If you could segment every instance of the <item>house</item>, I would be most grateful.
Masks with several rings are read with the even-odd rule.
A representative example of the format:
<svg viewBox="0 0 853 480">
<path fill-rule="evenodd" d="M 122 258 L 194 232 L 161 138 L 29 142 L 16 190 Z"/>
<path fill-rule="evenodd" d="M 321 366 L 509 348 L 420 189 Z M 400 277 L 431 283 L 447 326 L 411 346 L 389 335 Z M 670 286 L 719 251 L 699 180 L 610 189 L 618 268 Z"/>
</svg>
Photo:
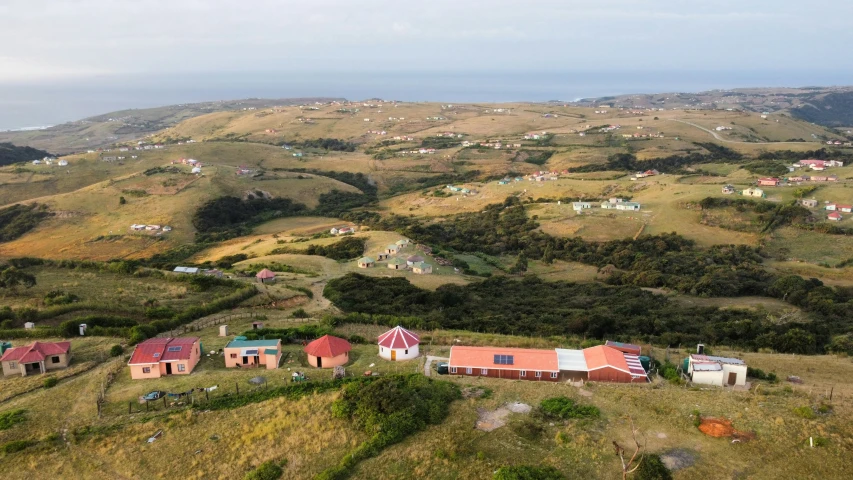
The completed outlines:
<svg viewBox="0 0 853 480">
<path fill-rule="evenodd" d="M 735 193 L 735 189 L 734 186 L 730 185 L 726 185 L 722 187 L 722 193 L 725 194 L 731 194 Z"/>
<path fill-rule="evenodd" d="M 375 260 L 369 257 L 363 257 L 359 259 L 357 263 L 359 268 L 370 268 L 375 266 Z"/>
<path fill-rule="evenodd" d="M 379 355 L 383 359 L 392 361 L 413 359 L 419 356 L 419 337 L 415 334 L 400 326 L 397 326 L 392 329 L 382 334 L 378 337 Z"/>
<path fill-rule="evenodd" d="M 521 380 L 543 381 L 558 382 L 560 372 L 557 351 L 553 350 L 500 347 L 480 347 L 455 345 L 451 347 L 449 366 L 450 374 Z"/>
<path fill-rule="evenodd" d="M 67 166 L 68 164 L 67 160 L 66 160 L 63 159 L 58 161 L 58 166 Z"/>
<path fill-rule="evenodd" d="M 271 283 L 275 281 L 275 273 L 268 269 L 264 268 L 256 274 L 256 278 L 262 283 Z"/>
<path fill-rule="evenodd" d="M 421 262 L 417 262 L 412 265 L 412 272 L 416 274 L 432 274 L 432 265 L 426 263 L 422 261 Z"/>
<path fill-rule="evenodd" d="M 192 174 L 196 174 L 201 173 L 201 168 L 199 167 L 193 167 L 191 171 Z"/>
<path fill-rule="evenodd" d="M 170 232 L 172 229 L 172 227 L 170 226 L 163 226 L 162 229 L 165 232 Z"/>
<path fill-rule="evenodd" d="M 579 212 L 585 209 L 591 209 L 592 207 L 592 203 L 590 202 L 572 202 L 572 208 L 577 212 Z"/>
<path fill-rule="evenodd" d="M 818 201 L 814 199 L 800 199 L 799 202 L 802 206 L 810 208 L 814 208 L 818 206 Z"/>
<path fill-rule="evenodd" d="M 160 378 L 165 375 L 186 375 L 190 374 L 200 359 L 201 353 L 201 345 L 199 337 L 180 337 L 178 338 L 152 338 L 137 344 L 128 363 L 132 379 Z"/>
<path fill-rule="evenodd" d="M 377 261 L 381 261 L 386 260 L 389 258 L 388 254 L 382 253 L 381 253 L 377 255 Z"/>
<path fill-rule="evenodd" d="M 37 373 L 45 373 L 51 370 L 63 369 L 68 367 L 71 359 L 71 347 L 70 342 L 40 342 L 36 341 L 30 345 L 6 349 L 0 358 L 4 376 L 17 375 L 25 376 Z"/>
<path fill-rule="evenodd" d="M 150 231 L 155 231 L 160 229 L 160 225 L 147 225 L 145 228 L 145 230 Z"/>
<path fill-rule="evenodd" d="M 425 259 L 421 256 L 417 255 L 411 255 L 413 256 L 409 256 L 406 260 L 407 266 L 412 266 L 416 263 L 423 262 L 424 260 Z"/>
<path fill-rule="evenodd" d="M 329 335 L 324 336 L 309 343 L 304 349 L 307 355 L 309 364 L 317 368 L 331 368 L 343 365 L 347 363 L 349 359 L 348 353 L 351 349 L 350 343 L 343 339 Z"/>
<path fill-rule="evenodd" d="M 844 218 L 840 214 L 836 212 L 831 212 L 827 217 L 828 220 L 833 221 L 840 221 Z"/>
<path fill-rule="evenodd" d="M 196 274 L 200 271 L 198 267 L 188 267 L 178 266 L 172 271 L 176 273 L 189 274 Z"/>
<path fill-rule="evenodd" d="M 132 224 L 130 228 L 135 231 L 141 231 L 145 230 L 146 226 L 147 225 L 141 224 Z"/>
<path fill-rule="evenodd" d="M 622 383 L 632 383 L 636 381 L 647 381 L 646 373 L 637 355 L 624 352 L 610 346 L 600 345 L 583 350 L 588 369 L 588 381 L 602 381 Z"/>
<path fill-rule="evenodd" d="M 764 178 L 759 178 L 758 181 L 758 185 L 761 186 L 778 186 L 780 183 L 780 179 L 773 177 L 766 177 Z"/>
<path fill-rule="evenodd" d="M 588 380 L 588 369 L 583 350 L 558 349 L 556 350 L 558 361 L 559 377 L 559 381 L 584 382 Z"/>
<path fill-rule="evenodd" d="M 841 204 L 837 204 L 836 207 L 837 210 L 842 212 L 845 213 L 849 213 L 853 212 L 853 206 L 849 205 Z"/>
<path fill-rule="evenodd" d="M 395 244 L 391 244 L 386 247 L 385 252 L 386 253 L 390 255 L 393 255 L 399 253 L 400 249 L 400 247 L 399 246 Z"/>
<path fill-rule="evenodd" d="M 641 204 L 636 202 L 623 202 L 616 204 L 616 209 L 626 211 L 639 211 L 641 207 Z"/>
<path fill-rule="evenodd" d="M 223 351 L 226 368 L 233 368 L 237 367 L 242 368 L 265 366 L 266 369 L 277 369 L 282 358 L 281 339 L 257 340 L 247 340 L 246 337 L 238 336 L 224 347 Z"/>
<path fill-rule="evenodd" d="M 765 195 L 762 189 L 756 188 L 748 188 L 742 192 L 742 195 L 750 197 L 754 197 L 761 198 L 765 197 Z"/>
<path fill-rule="evenodd" d="M 747 366 L 743 360 L 734 358 L 711 356 L 699 354 L 691 354 L 688 359 L 688 369 L 687 373 L 691 378 L 693 383 L 723 386 L 744 386 L 746 382 L 747 370 Z"/>
<path fill-rule="evenodd" d="M 398 258 L 394 258 L 388 261 L 387 268 L 397 270 L 406 269 L 408 263 L 404 259 Z"/>
</svg>

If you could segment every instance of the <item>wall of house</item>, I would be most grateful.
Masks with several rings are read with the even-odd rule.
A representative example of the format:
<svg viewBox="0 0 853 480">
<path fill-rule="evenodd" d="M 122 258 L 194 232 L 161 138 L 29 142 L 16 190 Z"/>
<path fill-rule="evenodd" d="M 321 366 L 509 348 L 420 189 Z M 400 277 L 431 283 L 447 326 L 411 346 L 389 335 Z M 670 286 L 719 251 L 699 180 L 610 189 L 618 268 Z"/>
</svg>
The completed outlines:
<svg viewBox="0 0 853 480">
<path fill-rule="evenodd" d="M 415 345 L 408 349 L 396 349 L 396 355 L 395 357 L 397 361 L 413 359 L 419 356 L 419 345 Z M 386 360 L 391 360 L 391 349 L 380 346 L 379 349 L 379 356 Z"/>
<path fill-rule="evenodd" d="M 521 371 L 517 370 L 508 370 L 492 368 L 487 369 L 486 374 L 483 374 L 481 368 L 471 368 L 471 374 L 467 373 L 466 367 L 459 367 L 449 366 L 449 372 L 453 375 L 459 375 L 475 377 L 483 377 L 518 380 L 542 381 L 559 382 L 559 372 L 556 378 L 551 378 L 551 372 L 541 371 L 541 377 L 535 377 L 535 371 L 530 370 L 525 371 L 525 375 L 521 377 Z M 457 368 L 454 374 L 454 368 Z"/>
<path fill-rule="evenodd" d="M 279 360 L 281 356 L 280 349 L 277 354 L 265 354 L 261 356 L 261 364 L 265 365 L 267 369 L 278 369 Z"/>
<path fill-rule="evenodd" d="M 733 372 L 737 374 L 737 377 L 735 385 L 740 386 L 744 386 L 746 382 L 747 368 L 745 365 L 738 365 L 722 364 L 723 370 L 722 382 L 727 385 L 728 381 L 729 373 Z"/>
<path fill-rule="evenodd" d="M 171 364 L 171 375 L 186 375 L 191 373 L 195 365 L 189 360 L 178 360 L 180 361 L 162 362 L 159 363 L 160 371 L 163 376 L 167 375 L 166 370 L 166 364 Z M 179 371 L 179 365 L 184 365 L 184 371 Z"/>
<path fill-rule="evenodd" d="M 70 353 L 66 354 L 63 354 L 46 356 L 44 362 L 45 370 L 48 371 L 67 368 L 69 365 L 71 357 Z M 53 362 L 53 357 L 59 357 L 57 362 Z"/>
<path fill-rule="evenodd" d="M 724 376 L 722 371 L 692 371 L 692 379 L 693 383 L 711 385 L 722 386 Z"/>
<path fill-rule="evenodd" d="M 559 381 L 573 381 L 571 382 L 588 381 L 588 372 L 584 371 L 575 371 L 561 370 L 559 376 Z"/>
<path fill-rule="evenodd" d="M 611 382 L 622 383 L 631 383 L 633 377 L 630 374 L 614 368 L 608 367 L 604 367 L 599 369 L 588 372 L 588 380 L 591 381 Z M 634 381 L 640 381 L 640 379 Z"/>
<path fill-rule="evenodd" d="M 223 351 L 226 368 L 233 368 L 244 365 L 241 354 L 241 348 L 225 348 Z M 254 356 L 249 356 L 247 366 L 254 366 L 255 364 Z M 259 363 L 264 362 L 263 357 L 266 355 L 260 354 Z"/>
<path fill-rule="evenodd" d="M 332 368 L 336 366 L 340 366 L 345 364 L 349 361 L 348 352 L 346 352 L 335 357 L 322 357 L 322 368 Z M 309 364 L 317 369 L 317 357 L 312 355 L 307 355 Z"/>
<path fill-rule="evenodd" d="M 129 365 L 131 377 L 133 380 L 140 379 L 157 378 L 161 377 L 161 370 L 159 364 L 152 364 L 148 365 Z M 150 373 L 144 373 L 143 370 L 145 368 L 150 368 Z"/>
<path fill-rule="evenodd" d="M 15 362 L 7 361 L 2 362 L 2 367 L 4 376 L 17 375 L 22 375 L 20 365 L 16 360 Z M 16 367 L 12 368 L 11 366 L 13 362 Z"/>
</svg>

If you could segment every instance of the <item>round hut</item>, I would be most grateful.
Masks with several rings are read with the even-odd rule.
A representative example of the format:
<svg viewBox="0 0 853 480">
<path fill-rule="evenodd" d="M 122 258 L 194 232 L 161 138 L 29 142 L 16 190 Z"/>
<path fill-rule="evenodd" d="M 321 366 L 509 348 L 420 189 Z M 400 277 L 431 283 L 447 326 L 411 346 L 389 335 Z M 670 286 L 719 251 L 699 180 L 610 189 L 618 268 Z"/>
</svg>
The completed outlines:
<svg viewBox="0 0 853 480">
<path fill-rule="evenodd" d="M 324 336 L 311 342 L 304 348 L 304 352 L 307 354 L 308 362 L 311 366 L 318 368 L 331 368 L 343 365 L 347 363 L 349 359 L 348 353 L 351 349 L 350 343 L 343 339 L 329 335 Z"/>
<path fill-rule="evenodd" d="M 415 334 L 400 326 L 396 327 L 384 333 L 378 337 L 379 356 L 384 359 L 394 361 L 407 360 L 415 358 L 419 356 L 419 337 Z"/>
<path fill-rule="evenodd" d="M 425 261 L 423 257 L 419 255 L 413 255 L 408 257 L 406 261 L 408 266 L 412 266 L 417 263 Z"/>
<path fill-rule="evenodd" d="M 262 283 L 274 282 L 275 278 L 275 273 L 268 269 L 264 268 L 256 274 L 256 278 Z"/>
</svg>

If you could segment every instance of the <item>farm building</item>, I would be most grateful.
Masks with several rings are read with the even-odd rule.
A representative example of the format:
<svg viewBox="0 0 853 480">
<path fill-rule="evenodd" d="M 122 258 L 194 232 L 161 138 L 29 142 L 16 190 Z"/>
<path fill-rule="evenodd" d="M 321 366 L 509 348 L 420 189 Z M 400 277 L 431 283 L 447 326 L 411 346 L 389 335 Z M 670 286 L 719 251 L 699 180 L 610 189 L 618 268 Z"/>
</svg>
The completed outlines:
<svg viewBox="0 0 853 480">
<path fill-rule="evenodd" d="M 607 340 L 604 345 L 616 349 L 622 352 L 638 356 L 641 355 L 641 347 L 637 345 L 619 342 Z"/>
<path fill-rule="evenodd" d="M 559 376 L 559 380 L 563 381 L 582 382 L 588 380 L 588 369 L 583 350 L 556 349 L 558 361 Z"/>
<path fill-rule="evenodd" d="M 324 336 L 309 343 L 304 349 L 307 355 L 309 364 L 317 368 L 331 368 L 343 365 L 347 363 L 349 359 L 348 353 L 351 349 L 350 343 L 343 339 L 329 335 Z"/>
<path fill-rule="evenodd" d="M 37 373 L 46 373 L 47 371 L 67 368 L 71 359 L 71 347 L 70 342 L 36 342 L 29 345 L 9 348 L 4 351 L 0 360 L 4 376 L 17 375 L 25 376 Z"/>
<path fill-rule="evenodd" d="M 238 336 L 226 345 L 223 351 L 225 360 L 225 367 L 230 368 L 240 367 L 238 368 L 259 367 L 264 366 L 268 369 L 274 369 L 278 368 L 282 355 L 280 339 L 261 340 L 247 340 L 246 337 Z"/>
<path fill-rule="evenodd" d="M 592 203 L 590 202 L 573 202 L 572 205 L 573 210 L 578 211 L 578 212 L 587 209 L 591 209 L 592 207 Z"/>
<path fill-rule="evenodd" d="M 818 201 L 814 199 L 802 199 L 798 201 L 801 205 L 810 208 L 814 208 L 818 206 Z"/>
<path fill-rule="evenodd" d="M 844 218 L 840 214 L 836 212 L 831 212 L 827 217 L 828 220 L 833 221 L 840 221 Z"/>
<path fill-rule="evenodd" d="M 268 269 L 264 268 L 256 274 L 256 278 L 262 283 L 275 282 L 275 273 Z"/>
<path fill-rule="evenodd" d="M 412 265 L 412 272 L 416 274 L 432 274 L 432 265 L 428 264 L 424 262 L 417 262 Z"/>
<path fill-rule="evenodd" d="M 369 257 L 362 257 L 362 258 L 358 260 L 358 267 L 361 268 L 370 268 L 375 266 L 375 260 Z"/>
<path fill-rule="evenodd" d="M 400 252 L 400 248 L 398 245 L 394 244 L 391 245 L 388 245 L 385 250 L 385 253 L 390 255 L 394 255 Z"/>
<path fill-rule="evenodd" d="M 186 267 L 178 266 L 172 271 L 176 273 L 189 274 L 196 274 L 200 271 L 198 267 Z"/>
<path fill-rule="evenodd" d="M 381 358 L 392 361 L 413 359 L 419 356 L 419 337 L 415 334 L 400 326 L 396 327 L 382 334 L 378 337 L 379 355 Z"/>
<path fill-rule="evenodd" d="M 731 194 L 735 193 L 735 189 L 733 185 L 726 185 L 722 187 L 722 193 L 725 194 Z"/>
<path fill-rule="evenodd" d="M 409 240 L 407 239 L 401 239 L 394 243 L 401 249 L 409 245 Z"/>
<path fill-rule="evenodd" d="M 637 355 L 629 354 L 608 346 L 601 345 L 582 350 L 587 363 L 589 381 L 600 381 L 624 383 L 630 383 L 634 381 L 647 381 L 646 373 Z"/>
<path fill-rule="evenodd" d="M 758 188 L 748 188 L 742 192 L 742 195 L 750 197 L 754 197 L 761 198 L 765 197 L 764 191 L 762 189 Z"/>
<path fill-rule="evenodd" d="M 710 356 L 698 354 L 693 354 L 689 356 L 688 367 L 688 373 L 694 383 L 722 386 L 742 386 L 746 384 L 747 366 L 741 359 L 725 357 Z"/>
<path fill-rule="evenodd" d="M 406 260 L 407 266 L 412 266 L 416 263 L 423 262 L 424 260 L 425 259 L 421 256 L 417 255 L 411 255 L 413 256 L 409 256 Z"/>
<path fill-rule="evenodd" d="M 780 183 L 780 179 L 773 177 L 764 177 L 766 178 L 762 178 L 758 179 L 758 185 L 761 186 L 778 186 Z"/>
<path fill-rule="evenodd" d="M 167 375 L 186 375 L 190 374 L 200 359 L 201 352 L 200 339 L 196 337 L 180 337 L 178 338 L 152 338 L 137 344 L 128 363 L 132 379 L 158 378 Z"/>
<path fill-rule="evenodd" d="M 449 368 L 451 374 L 522 380 L 545 381 L 558 382 L 559 374 L 558 356 L 556 350 L 491 347 L 453 346 L 450 353 Z"/>
<path fill-rule="evenodd" d="M 381 253 L 377 255 L 377 260 L 380 261 L 387 260 L 389 257 L 389 255 L 385 253 Z"/>
<path fill-rule="evenodd" d="M 616 209 L 626 211 L 639 211 L 641 207 L 640 203 L 634 202 L 622 202 L 616 204 Z"/>
<path fill-rule="evenodd" d="M 397 270 L 406 269 L 408 263 L 404 259 L 398 258 L 394 258 L 389 260 L 387 266 L 389 269 L 393 269 Z"/>
</svg>

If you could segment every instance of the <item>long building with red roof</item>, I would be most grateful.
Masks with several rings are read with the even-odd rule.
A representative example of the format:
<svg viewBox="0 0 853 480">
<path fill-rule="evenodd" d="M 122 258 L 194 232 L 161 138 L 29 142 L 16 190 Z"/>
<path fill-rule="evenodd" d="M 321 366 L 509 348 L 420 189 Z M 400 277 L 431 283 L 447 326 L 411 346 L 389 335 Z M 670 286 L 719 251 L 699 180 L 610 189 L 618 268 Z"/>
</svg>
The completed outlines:
<svg viewBox="0 0 853 480">
<path fill-rule="evenodd" d="M 0 359 L 4 376 L 17 375 L 26 376 L 31 374 L 42 373 L 52 370 L 67 368 L 71 359 L 71 342 L 36 342 L 29 345 L 11 348 L 5 351 Z"/>
</svg>

